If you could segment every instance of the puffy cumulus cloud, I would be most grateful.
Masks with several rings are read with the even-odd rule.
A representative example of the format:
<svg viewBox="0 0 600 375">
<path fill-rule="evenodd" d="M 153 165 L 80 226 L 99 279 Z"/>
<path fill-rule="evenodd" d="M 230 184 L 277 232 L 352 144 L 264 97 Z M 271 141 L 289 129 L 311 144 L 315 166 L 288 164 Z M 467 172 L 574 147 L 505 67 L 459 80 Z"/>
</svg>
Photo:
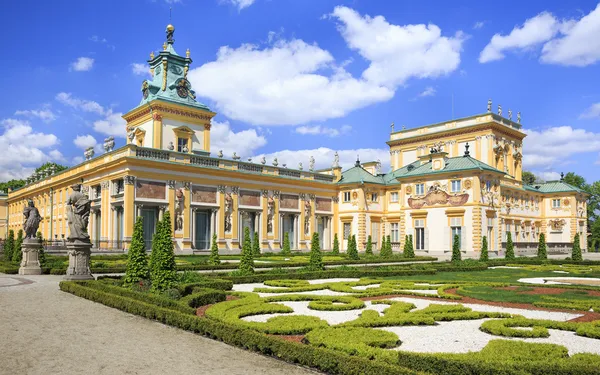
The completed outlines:
<svg viewBox="0 0 600 375">
<path fill-rule="evenodd" d="M 465 35 L 459 31 L 453 36 L 443 36 L 440 28 L 436 24 L 398 25 L 391 24 L 382 16 L 371 17 L 367 15 L 363 16 L 351 8 L 338 5 L 330 16 L 339 20 L 338 28 L 349 47 L 356 50 L 366 59 L 370 61 L 370 65 L 363 73 L 363 77 L 368 81 L 376 84 L 394 88 L 405 83 L 409 78 L 419 78 L 436 77 L 448 74 L 456 70 L 460 62 L 460 55 Z"/>
<path fill-rule="evenodd" d="M 23 116 L 31 118 L 38 118 L 47 123 L 54 121 L 57 117 L 53 111 L 49 108 L 45 108 L 38 110 L 17 110 L 15 113 L 16 116 Z"/>
<path fill-rule="evenodd" d="M 581 119 L 597 118 L 600 117 L 600 102 L 598 103 L 592 104 L 589 108 L 584 111 L 579 117 Z"/>
<path fill-rule="evenodd" d="M 600 39 L 596 37 L 600 32 L 600 3 L 595 9 L 585 16 L 578 20 L 574 19 L 561 20 L 549 12 L 543 12 L 525 21 L 522 26 L 517 26 L 507 35 L 495 34 L 480 54 L 479 62 L 484 63 L 503 59 L 507 51 L 514 51 L 533 50 L 542 45 L 540 60 L 543 63 L 571 66 L 587 66 L 600 60 Z"/>
<path fill-rule="evenodd" d="M 95 121 L 93 124 L 93 128 L 96 132 L 111 136 L 126 138 L 126 121 L 122 117 L 122 112 L 114 113 L 110 110 L 108 110 L 105 117 L 103 119 Z"/>
<path fill-rule="evenodd" d="M 568 26 L 562 30 L 563 36 L 550 41 L 544 45 L 542 52 L 541 61 L 547 63 L 574 66 L 586 66 L 594 63 L 600 60 L 600 28 L 600 3 L 596 8 L 578 21 L 571 21 Z"/>
<path fill-rule="evenodd" d="M 560 178 L 560 173 L 553 171 L 540 171 L 538 172 L 533 172 L 536 177 L 543 181 L 550 181 L 559 180 Z"/>
<path fill-rule="evenodd" d="M 78 135 L 73 141 L 74 144 L 79 148 L 84 150 L 90 147 L 95 147 L 98 143 L 96 139 L 91 135 L 87 134 L 89 135 Z"/>
<path fill-rule="evenodd" d="M 88 71 L 92 69 L 95 60 L 92 58 L 84 57 L 80 57 L 75 61 L 70 64 L 70 70 L 79 71 Z"/>
<path fill-rule="evenodd" d="M 296 128 L 295 131 L 296 133 L 304 135 L 325 135 L 331 137 L 336 137 L 351 132 L 352 128 L 350 125 L 344 125 L 339 128 L 332 128 L 319 125 L 313 126 L 301 126 Z"/>
<path fill-rule="evenodd" d="M 275 157 L 278 159 L 279 166 L 286 164 L 288 168 L 297 168 L 300 162 L 303 164 L 304 169 L 308 169 L 310 158 L 312 155 L 315 159 L 315 169 L 328 169 L 332 167 L 336 150 L 322 147 L 316 149 L 296 150 L 284 150 L 266 154 L 261 154 L 253 156 L 255 161 L 265 156 L 270 165 Z M 389 149 L 385 149 L 366 148 L 364 149 L 359 149 L 337 150 L 340 160 L 340 165 L 344 170 L 353 166 L 358 156 L 362 162 L 366 162 L 380 160 L 382 163 L 382 172 L 387 172 L 390 166 L 389 159 Z"/>
<path fill-rule="evenodd" d="M 230 118 L 247 122 L 256 125 L 297 125 L 309 122 L 341 117 L 353 110 L 364 107 L 376 102 L 385 101 L 393 97 L 393 90 L 353 77 L 341 67 L 337 67 L 331 54 L 315 45 L 296 39 L 291 40 L 279 40 L 262 50 L 257 45 L 245 44 L 237 48 L 221 47 L 218 52 L 216 61 L 210 62 L 190 71 L 188 78 L 192 83 L 198 95 L 213 100 L 220 112 Z"/>
<path fill-rule="evenodd" d="M 148 65 L 143 63 L 132 63 L 131 65 L 132 69 L 132 73 L 136 75 L 150 75 L 150 73 Z"/>
<path fill-rule="evenodd" d="M 584 129 L 575 129 L 570 126 L 561 126 L 548 128 L 540 131 L 536 130 L 525 130 L 527 136 L 524 146 L 524 157 L 523 164 L 525 169 L 534 170 L 537 168 L 545 168 L 565 162 L 568 157 L 575 154 L 600 151 L 600 133 L 591 132 Z"/>
<path fill-rule="evenodd" d="M 3 131 L 0 135 L 0 149 L 5 151 L 0 159 L 0 180 L 6 181 L 15 178 L 23 178 L 31 174 L 34 168 L 45 162 L 53 160 L 60 162 L 63 158 L 59 151 L 53 149 L 59 142 L 57 137 L 53 134 L 47 134 L 34 131 L 29 122 L 15 119 L 5 119 L 0 121 Z"/>
<path fill-rule="evenodd" d="M 258 133 L 255 129 L 249 129 L 237 132 L 232 131 L 229 121 L 222 122 L 212 121 L 211 134 L 211 151 L 214 157 L 220 149 L 221 149 L 226 157 L 231 157 L 235 151 L 240 157 L 246 157 L 250 156 L 259 148 L 267 144 L 266 138 Z"/>
<path fill-rule="evenodd" d="M 72 107 L 85 112 L 89 112 L 96 113 L 101 115 L 105 113 L 105 109 L 101 105 L 96 102 L 77 98 L 73 97 L 71 93 L 61 92 L 56 95 L 55 99 L 64 105 Z"/>
</svg>

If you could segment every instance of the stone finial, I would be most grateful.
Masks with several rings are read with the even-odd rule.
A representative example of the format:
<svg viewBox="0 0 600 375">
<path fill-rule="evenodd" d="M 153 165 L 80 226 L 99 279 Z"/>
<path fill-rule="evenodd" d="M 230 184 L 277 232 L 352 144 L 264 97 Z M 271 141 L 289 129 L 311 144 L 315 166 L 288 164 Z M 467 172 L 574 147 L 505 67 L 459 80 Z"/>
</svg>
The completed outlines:
<svg viewBox="0 0 600 375">
<path fill-rule="evenodd" d="M 498 115 L 501 116 L 502 116 L 502 106 L 500 105 L 498 105 Z"/>
<path fill-rule="evenodd" d="M 237 160 L 236 161 L 241 159 L 240 155 L 239 157 L 236 152 L 234 152 L 232 158 L 233 160 Z"/>
<path fill-rule="evenodd" d="M 277 167 L 278 165 L 278 161 L 276 157 L 275 157 L 272 163 L 273 166 Z"/>
<path fill-rule="evenodd" d="M 512 121 L 512 110 L 510 109 L 508 109 L 508 119 Z"/>
<path fill-rule="evenodd" d="M 560 176 L 560 180 L 561 182 L 564 181 L 564 172 L 561 172 Z"/>
<path fill-rule="evenodd" d="M 338 168 L 340 167 L 339 160 L 339 155 L 337 151 L 336 151 L 334 155 L 334 161 L 333 166 L 334 168 Z"/>
<path fill-rule="evenodd" d="M 517 112 L 517 123 L 521 123 L 521 112 L 519 112 L 521 111 Z"/>
<path fill-rule="evenodd" d="M 315 164 L 315 160 L 313 156 L 311 156 L 309 162 L 309 169 L 311 172 L 314 171 Z"/>
<path fill-rule="evenodd" d="M 287 168 L 287 164 L 283 163 L 285 164 L 282 164 L 283 169 L 284 168 Z"/>
<path fill-rule="evenodd" d="M 182 149 L 183 154 L 184 153 L 188 153 L 189 151 L 188 147 L 186 146 L 188 145 L 184 145 Z"/>
<path fill-rule="evenodd" d="M 85 160 L 91 160 L 94 156 L 95 152 L 93 147 L 89 147 L 84 151 Z"/>
<path fill-rule="evenodd" d="M 260 160 L 261 164 L 264 165 L 266 164 L 266 158 L 264 155 Z"/>
<path fill-rule="evenodd" d="M 219 158 L 223 158 L 224 155 L 222 150 L 219 150 L 219 151 L 217 155 Z"/>
<path fill-rule="evenodd" d="M 151 60 L 154 59 L 155 55 L 153 51 L 150 53 L 150 58 Z"/>
<path fill-rule="evenodd" d="M 186 58 L 190 58 L 191 53 L 189 47 L 186 51 Z"/>
<path fill-rule="evenodd" d="M 246 160 L 250 163 L 252 162 L 252 158 L 251 157 Z"/>
<path fill-rule="evenodd" d="M 492 112 L 492 100 L 490 99 L 488 99 L 487 106 L 487 112 L 490 113 Z"/>
<path fill-rule="evenodd" d="M 303 170 L 303 167 L 302 162 L 299 162 L 298 168 L 299 170 Z"/>
<path fill-rule="evenodd" d="M 391 133 L 395 132 L 394 131 L 394 122 L 392 122 L 390 126 L 391 128 Z"/>
<path fill-rule="evenodd" d="M 468 143 L 466 143 L 465 146 L 465 150 L 464 155 L 465 157 L 469 157 L 470 156 L 469 147 L 470 147 Z"/>
</svg>

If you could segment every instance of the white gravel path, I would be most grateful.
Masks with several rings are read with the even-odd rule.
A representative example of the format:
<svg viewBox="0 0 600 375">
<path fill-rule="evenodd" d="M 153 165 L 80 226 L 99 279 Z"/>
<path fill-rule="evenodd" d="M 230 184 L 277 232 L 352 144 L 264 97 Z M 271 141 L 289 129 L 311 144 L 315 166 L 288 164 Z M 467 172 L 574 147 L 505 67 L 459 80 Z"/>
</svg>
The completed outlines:
<svg viewBox="0 0 600 375">
<path fill-rule="evenodd" d="M 578 336 L 572 332 L 549 329 L 549 338 L 509 338 L 491 335 L 478 330 L 482 323 L 490 319 L 473 320 L 442 322 L 435 326 L 411 326 L 378 328 L 397 334 L 403 343 L 394 350 L 403 350 L 412 352 L 433 353 L 441 352 L 464 353 L 471 351 L 480 351 L 492 340 L 497 339 L 516 340 L 534 343 L 550 343 L 565 346 L 571 355 L 579 353 L 585 353 L 600 354 L 600 345 L 598 340 Z"/>
</svg>

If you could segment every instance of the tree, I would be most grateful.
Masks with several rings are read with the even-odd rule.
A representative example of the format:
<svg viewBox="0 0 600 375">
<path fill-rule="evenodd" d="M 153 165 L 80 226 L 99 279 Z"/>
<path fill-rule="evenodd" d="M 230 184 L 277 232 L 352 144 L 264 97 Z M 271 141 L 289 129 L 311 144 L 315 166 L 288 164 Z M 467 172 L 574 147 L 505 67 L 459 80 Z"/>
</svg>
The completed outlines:
<svg viewBox="0 0 600 375">
<path fill-rule="evenodd" d="M 582 255 L 582 253 L 580 245 L 580 238 L 578 233 L 576 234 L 575 234 L 572 252 L 572 260 L 575 261 L 581 261 L 583 260 Z"/>
<path fill-rule="evenodd" d="M 369 256 L 373 255 L 372 244 L 372 238 L 370 234 L 368 237 L 366 246 L 365 251 L 365 255 L 369 255 Z"/>
<path fill-rule="evenodd" d="M 320 247 L 319 236 L 317 232 L 314 232 L 311 241 L 311 249 L 309 263 L 309 269 L 314 270 L 323 270 L 323 264 L 321 251 Z"/>
<path fill-rule="evenodd" d="M 170 212 L 166 210 L 163 217 L 162 223 L 153 240 L 153 253 L 154 251 L 154 241 L 157 240 L 158 244 L 158 253 L 152 268 L 151 270 L 152 290 L 155 291 L 165 291 L 174 287 L 177 279 L 175 257 L 172 236 L 172 228 L 170 216 Z"/>
<path fill-rule="evenodd" d="M 4 260 L 10 262 L 12 261 L 12 259 L 15 243 L 14 230 L 10 229 L 8 233 L 8 235 L 6 241 L 5 239 L 3 251 L 4 249 Z"/>
<path fill-rule="evenodd" d="M 412 235 L 407 235 L 405 240 L 405 244 L 404 248 L 403 255 L 406 258 L 414 258 L 415 256 L 413 241 L 413 239 Z"/>
<path fill-rule="evenodd" d="M 392 256 L 391 238 L 388 234 L 387 239 L 385 236 L 384 239 L 384 244 L 382 247 L 381 254 L 380 252 L 381 257 L 386 258 L 388 258 Z"/>
<path fill-rule="evenodd" d="M 22 259 L 22 251 L 23 235 L 23 231 L 21 228 L 18 232 L 17 238 L 13 249 L 12 257 L 12 261 L 16 263 L 21 263 Z"/>
<path fill-rule="evenodd" d="M 585 178 L 572 172 L 568 172 L 563 178 L 563 182 L 567 183 L 578 188 L 583 190 L 587 190 L 588 185 L 587 184 Z"/>
<path fill-rule="evenodd" d="M 487 262 L 489 260 L 488 247 L 487 237 L 485 236 L 483 236 L 482 241 L 482 246 L 479 260 L 483 262 Z"/>
<path fill-rule="evenodd" d="M 353 260 L 357 260 L 359 259 L 357 247 L 356 239 L 355 235 L 352 235 L 349 240 L 348 248 L 347 253 L 349 259 Z"/>
<path fill-rule="evenodd" d="M 148 266 L 148 261 L 145 248 L 143 224 L 143 217 L 138 217 L 135 222 L 131 242 L 128 253 L 128 258 L 126 267 L 126 271 L 124 279 L 124 286 L 130 287 L 138 283 L 143 280 L 148 280 L 150 277 L 150 272 Z"/>
<path fill-rule="evenodd" d="M 261 253 L 260 243 L 259 241 L 258 232 L 254 232 L 254 236 L 252 244 L 253 254 L 254 257 L 260 257 Z"/>
<path fill-rule="evenodd" d="M 460 239 L 458 235 L 454 235 L 453 241 L 452 254 L 452 259 L 451 257 L 452 262 L 460 262 L 462 258 L 462 256 L 460 246 Z"/>
<path fill-rule="evenodd" d="M 208 263 L 212 265 L 218 265 L 221 263 L 219 255 L 219 250 L 217 241 L 217 237 L 216 233 L 214 233 L 212 239 L 211 252 L 210 254 Z"/>
<path fill-rule="evenodd" d="M 523 171 L 522 174 L 522 182 L 529 185 L 533 185 L 536 181 L 537 179 L 535 175 L 531 172 L 527 171 Z"/>
<path fill-rule="evenodd" d="M 600 242 L 600 223 L 599 219 L 600 209 L 600 180 L 590 184 L 589 185 L 583 177 L 572 172 L 568 172 L 564 177 L 562 181 L 580 189 L 589 194 L 587 201 L 587 226 L 591 234 L 588 238 L 588 249 L 595 249 Z"/>
<path fill-rule="evenodd" d="M 149 269 L 151 276 L 154 272 L 154 268 L 157 266 L 160 255 L 160 250 L 161 252 L 160 245 L 159 236 L 162 230 L 163 221 L 157 221 L 155 228 L 155 232 L 152 238 L 151 251 L 149 263 Z"/>
<path fill-rule="evenodd" d="M 281 254 L 285 256 L 290 256 L 291 254 L 291 249 L 289 237 L 289 233 L 285 231 L 284 236 L 283 245 L 282 249 Z M 335 250 L 335 240 L 334 242 L 334 252 Z"/>
<path fill-rule="evenodd" d="M 47 262 L 46 254 L 45 253 L 43 243 L 43 238 L 42 234 L 39 230 L 36 235 L 36 237 L 40 245 L 40 247 L 38 253 L 38 259 L 40 264 L 40 268 L 46 266 Z"/>
<path fill-rule="evenodd" d="M 340 254 L 339 253 L 339 244 L 338 235 L 336 232 L 334 235 L 333 248 L 332 253 L 336 255 Z"/>
<path fill-rule="evenodd" d="M 250 235 L 250 231 L 248 227 L 244 227 L 244 235 L 242 251 L 241 258 L 238 269 L 241 274 L 250 274 L 254 273 L 254 264 L 252 244 Z"/>
<path fill-rule="evenodd" d="M 380 249 L 380 255 L 386 251 L 386 237 L 384 234 L 382 237 Z"/>
<path fill-rule="evenodd" d="M 541 233 L 539 237 L 538 248 L 538 253 L 537 255 L 539 259 L 547 259 L 547 249 L 545 239 L 545 234 Z"/>
<path fill-rule="evenodd" d="M 26 183 L 26 181 L 21 179 L 14 179 L 6 182 L 0 183 L 0 191 L 5 191 L 6 193 L 9 189 L 13 190 L 23 187 Z M 35 169 L 35 172 L 43 172 L 49 168 L 54 167 L 54 172 L 60 172 L 68 168 L 67 167 L 56 163 L 48 162 Z"/>
<path fill-rule="evenodd" d="M 505 255 L 505 259 L 510 260 L 515 260 L 514 245 L 512 240 L 512 236 L 511 232 L 507 232 L 506 251 Z"/>
</svg>

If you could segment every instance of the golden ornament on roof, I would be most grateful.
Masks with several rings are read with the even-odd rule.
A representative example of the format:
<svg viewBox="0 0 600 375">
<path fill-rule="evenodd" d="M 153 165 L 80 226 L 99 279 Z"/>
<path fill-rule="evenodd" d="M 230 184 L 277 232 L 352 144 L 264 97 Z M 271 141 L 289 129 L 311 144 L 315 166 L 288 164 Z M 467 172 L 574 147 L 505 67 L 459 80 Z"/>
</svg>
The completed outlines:
<svg viewBox="0 0 600 375">
<path fill-rule="evenodd" d="M 168 24 L 170 25 L 167 25 L 166 29 L 169 31 L 174 31 L 175 28 L 174 27 L 172 24 Z"/>
</svg>

